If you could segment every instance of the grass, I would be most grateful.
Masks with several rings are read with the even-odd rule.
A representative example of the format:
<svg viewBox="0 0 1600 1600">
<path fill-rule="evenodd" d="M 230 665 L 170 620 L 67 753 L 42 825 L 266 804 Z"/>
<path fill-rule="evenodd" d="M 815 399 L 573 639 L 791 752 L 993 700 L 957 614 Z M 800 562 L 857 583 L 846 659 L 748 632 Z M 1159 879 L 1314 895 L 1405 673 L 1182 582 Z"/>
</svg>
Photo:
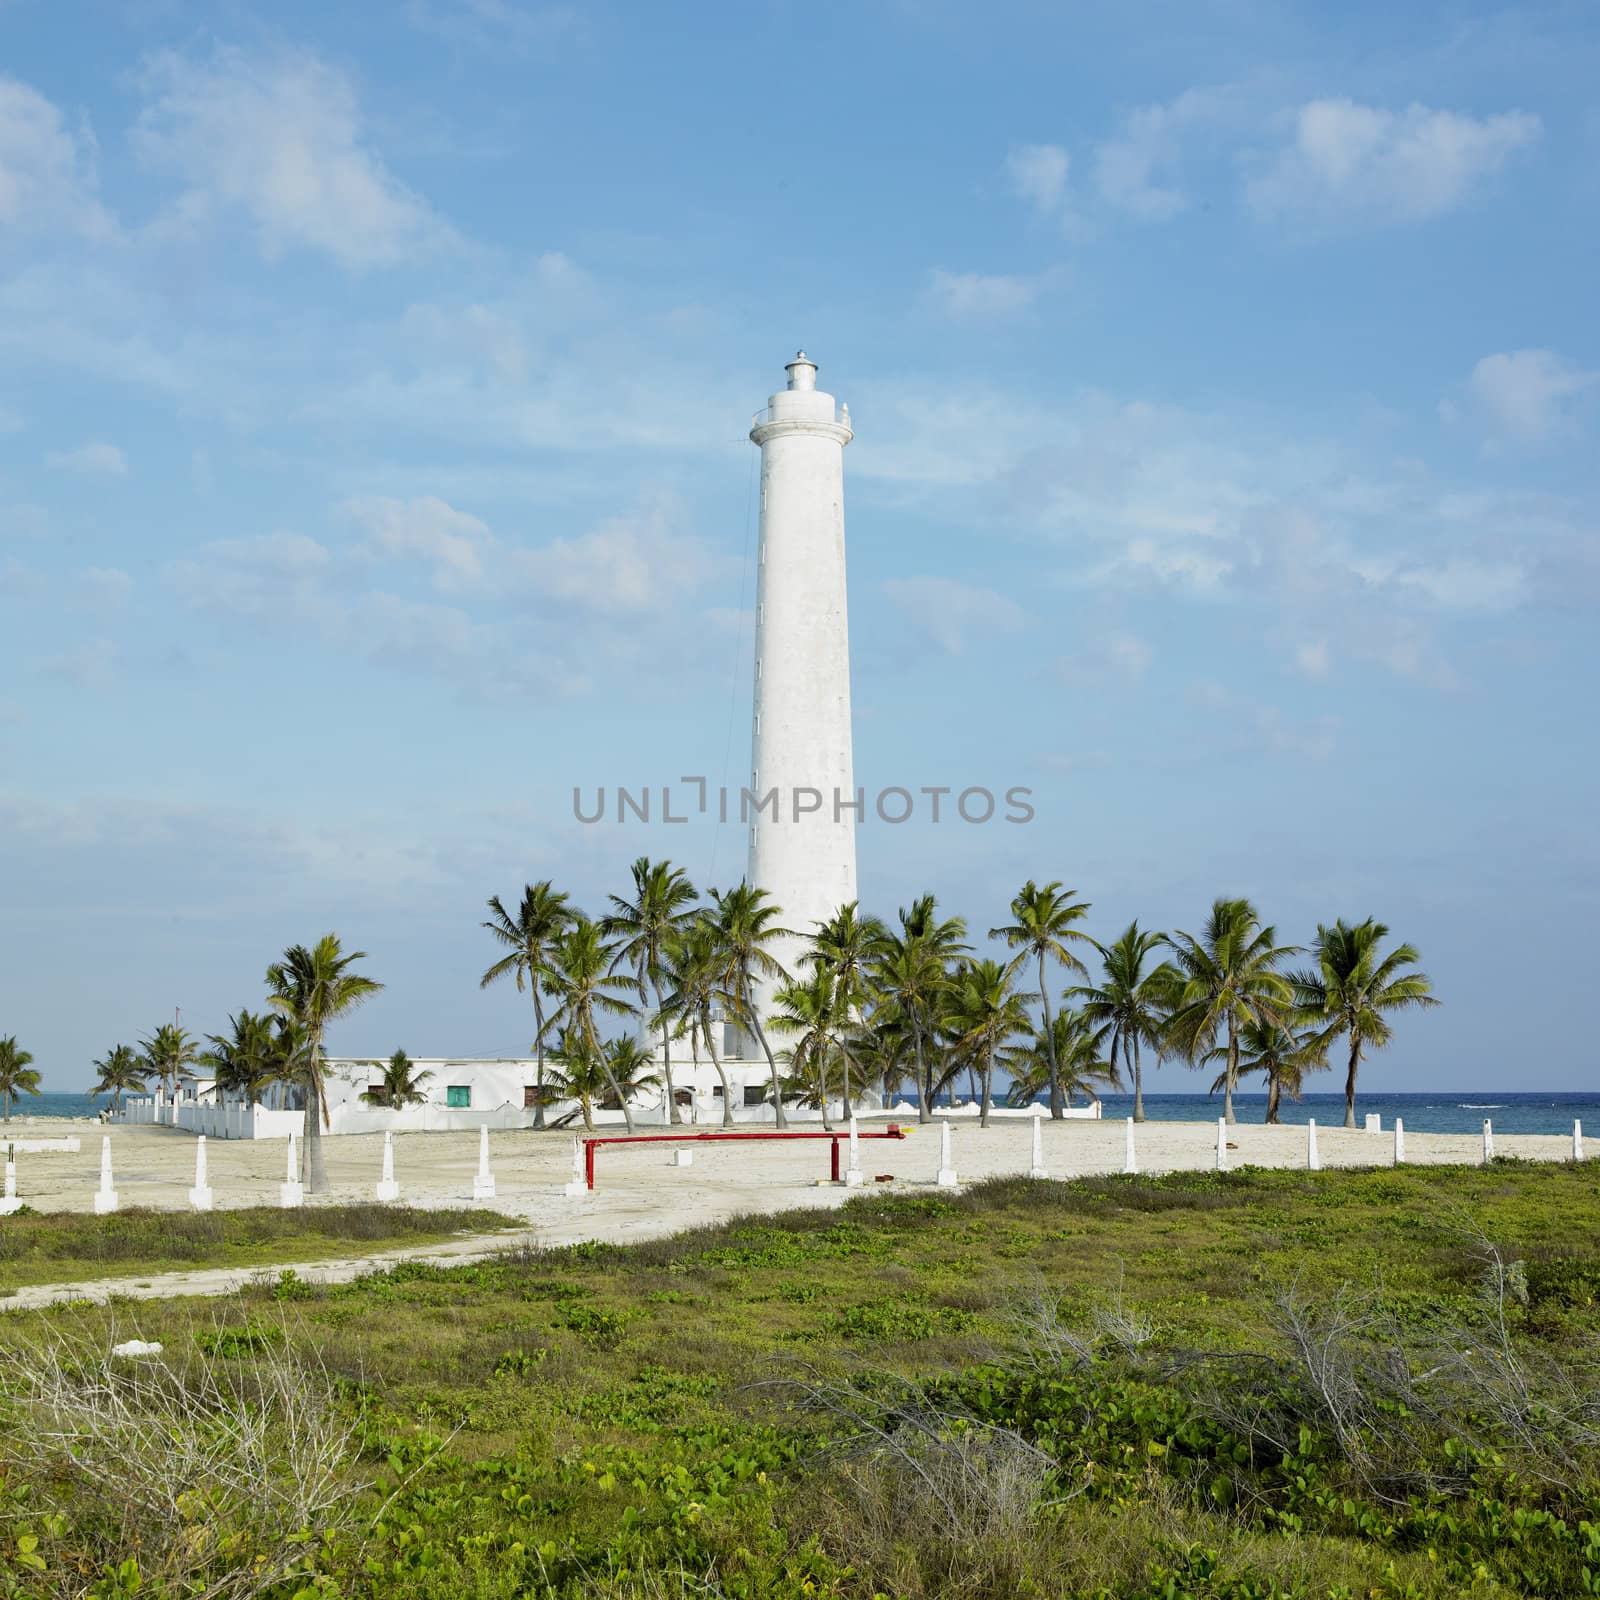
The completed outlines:
<svg viewBox="0 0 1600 1600">
<path fill-rule="evenodd" d="M 1429 1454 L 1431 1490 L 1383 1488 L 1353 1469 L 1291 1373 L 1272 1311 L 1273 1293 L 1289 1283 L 1314 1308 L 1359 1290 L 1409 1339 L 1448 1338 L 1455 1321 L 1485 1327 L 1483 1243 L 1492 1239 L 1513 1264 L 1508 1336 L 1529 1364 L 1569 1360 L 1600 1338 L 1600 1168 L 1497 1163 L 1485 1168 L 1200 1174 L 1065 1181 L 996 1180 L 954 1195 L 866 1194 L 835 1212 L 784 1212 L 634 1245 L 524 1249 L 460 1268 L 405 1265 L 345 1285 L 257 1284 L 232 1299 L 68 1307 L 0 1320 L 0 1342 L 59 1337 L 86 1353 L 133 1335 L 163 1342 L 171 1367 L 250 1373 L 281 1358 L 305 1362 L 360 1425 L 358 1532 L 307 1538 L 306 1571 L 280 1594 L 415 1597 L 725 1597 L 929 1600 L 1081 1595 L 1103 1600 L 1442 1600 L 1446 1597 L 1600 1593 L 1600 1471 L 1592 1445 L 1574 1444 L 1559 1469 L 1421 1431 L 1414 1417 L 1373 1428 L 1372 1451 Z M 29 1495 L 0 1538 L 0 1593 L 88 1593 L 39 1581 L 9 1591 L 8 1542 L 24 1526 L 48 1572 L 100 1571 L 89 1550 L 96 1509 L 72 1497 L 70 1472 L 27 1481 L 6 1472 L 0 1443 L 0 1495 Z M 224 1248 L 202 1233 L 186 1247 L 156 1237 L 173 1226 L 266 1229 L 226 1242 L 241 1251 L 307 1246 L 334 1211 L 58 1220 L 80 1260 L 94 1229 L 135 1226 L 163 1250 Z M 1077 1368 L 1019 1325 L 1019 1308 L 1046 1301 L 1066 1324 L 1141 1330 Z M 840 1456 L 850 1407 L 871 1412 L 895 1448 Z M 1283 1449 L 1268 1449 L 1229 1410 L 1247 1390 L 1249 1416 L 1300 1417 Z M 417 1237 L 467 1216 L 355 1207 Z M 854 1397 L 842 1412 L 804 1403 L 822 1384 Z M 143 1272 L 158 1264 L 117 1235 L 114 1257 Z M 139 1553 L 147 1596 L 161 1557 L 152 1540 Z M 946 1417 L 925 1440 L 915 1430 L 921 1416 Z"/>
<path fill-rule="evenodd" d="M 113 1277 L 146 1278 L 153 1272 L 195 1269 L 264 1267 L 346 1254 L 441 1242 L 466 1232 L 493 1233 L 509 1227 L 504 1215 L 486 1210 L 432 1210 L 372 1203 L 289 1209 L 264 1207 L 196 1213 L 177 1213 L 134 1208 L 103 1217 L 86 1214 L 21 1212 L 0 1220 L 0 1296 L 25 1286 Z"/>
</svg>

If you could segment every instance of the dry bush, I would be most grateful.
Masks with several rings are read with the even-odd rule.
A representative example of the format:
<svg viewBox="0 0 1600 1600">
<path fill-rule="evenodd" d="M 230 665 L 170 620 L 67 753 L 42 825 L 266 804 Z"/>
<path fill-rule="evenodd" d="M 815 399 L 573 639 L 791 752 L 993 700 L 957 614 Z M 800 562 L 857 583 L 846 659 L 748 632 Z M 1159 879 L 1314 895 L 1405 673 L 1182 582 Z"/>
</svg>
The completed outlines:
<svg viewBox="0 0 1600 1600">
<path fill-rule="evenodd" d="M 9 1485 L 26 1485 L 30 1515 L 63 1518 L 64 1531 L 39 1546 L 47 1567 L 30 1580 L 29 1593 L 53 1600 L 85 1595 L 101 1574 L 134 1556 L 143 1589 L 201 1600 L 248 1600 L 314 1563 L 319 1549 L 354 1529 L 358 1484 L 349 1472 L 358 1452 L 355 1421 L 340 1409 L 324 1369 L 288 1354 L 286 1339 L 262 1340 L 246 1362 L 111 1357 L 102 1333 L 8 1341 L 0 1346 L 0 1458 Z"/>
<path fill-rule="evenodd" d="M 1293 1284 L 1277 1296 L 1268 1318 L 1281 1347 L 1245 1356 L 1175 1358 L 1167 1364 L 1168 1375 L 1184 1374 L 1184 1386 L 1200 1410 L 1252 1442 L 1289 1455 L 1297 1450 L 1303 1421 L 1332 1436 L 1345 1463 L 1365 1491 L 1381 1502 L 1401 1505 L 1416 1493 L 1457 1489 L 1469 1480 L 1476 1456 L 1493 1453 L 1525 1478 L 1560 1492 L 1583 1491 L 1600 1477 L 1600 1356 L 1593 1346 L 1570 1345 L 1559 1355 L 1513 1337 L 1513 1306 L 1525 1297 L 1521 1264 L 1484 1239 L 1478 1248 L 1479 1290 L 1477 1312 L 1416 1329 L 1397 1316 L 1381 1292 L 1342 1287 L 1326 1300 L 1312 1301 Z"/>
</svg>

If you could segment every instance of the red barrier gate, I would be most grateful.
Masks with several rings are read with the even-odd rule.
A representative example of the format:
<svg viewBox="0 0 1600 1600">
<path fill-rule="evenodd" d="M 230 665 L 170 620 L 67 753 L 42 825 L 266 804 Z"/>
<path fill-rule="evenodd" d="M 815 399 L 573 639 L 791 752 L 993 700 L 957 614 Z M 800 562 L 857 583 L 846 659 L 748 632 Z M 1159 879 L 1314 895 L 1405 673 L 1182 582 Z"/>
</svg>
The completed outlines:
<svg viewBox="0 0 1600 1600">
<path fill-rule="evenodd" d="M 779 1141 L 829 1140 L 831 1144 L 831 1180 L 837 1183 L 841 1178 L 839 1144 L 849 1140 L 849 1132 L 830 1132 L 816 1133 L 761 1132 L 705 1133 L 675 1135 L 632 1135 L 593 1137 L 583 1139 L 586 1184 L 589 1191 L 595 1190 L 595 1151 L 600 1145 L 643 1143 L 668 1143 L 676 1145 L 692 1142 Z M 897 1124 L 891 1123 L 884 1132 L 857 1132 L 858 1140 L 879 1139 L 905 1140 L 906 1134 Z"/>
</svg>

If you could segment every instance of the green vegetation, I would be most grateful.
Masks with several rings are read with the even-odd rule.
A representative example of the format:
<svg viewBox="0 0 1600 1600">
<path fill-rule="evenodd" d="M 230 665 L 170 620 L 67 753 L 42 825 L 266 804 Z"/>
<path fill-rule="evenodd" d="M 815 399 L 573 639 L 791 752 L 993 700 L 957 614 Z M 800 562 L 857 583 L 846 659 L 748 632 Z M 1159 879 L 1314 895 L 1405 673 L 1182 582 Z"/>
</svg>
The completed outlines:
<svg viewBox="0 0 1600 1600">
<path fill-rule="evenodd" d="M 414 1265 L 324 1289 L 287 1277 L 229 1300 L 78 1309 L 0 1322 L 0 1594 L 174 1600 L 203 1595 L 498 1600 L 537 1596 L 1011 1600 L 1012 1595 L 1135 1600 L 1409 1600 L 1600 1594 L 1600 1170 L 1498 1162 L 1483 1168 L 1308 1173 L 1254 1171 L 1052 1182 L 1004 1179 L 955 1195 L 863 1195 L 838 1212 L 796 1211 L 624 1248 L 595 1244 L 517 1253 L 446 1271 Z M 134 1332 L 166 1346 L 160 1364 L 106 1364 L 107 1345 Z M 141 1427 L 138 1470 L 108 1466 Z"/>
<path fill-rule="evenodd" d="M 21 1094 L 38 1095 L 41 1091 L 41 1077 L 39 1071 L 31 1066 L 33 1057 L 31 1053 L 19 1047 L 15 1036 L 0 1038 L 0 1102 L 4 1109 L 4 1122 L 10 1121 L 13 1100 Z"/>
<path fill-rule="evenodd" d="M 26 1208 L 0 1222 L 0 1295 L 27 1285 L 79 1281 L 116 1276 L 147 1277 L 155 1273 L 212 1267 L 235 1268 L 272 1265 L 405 1246 L 435 1243 L 467 1233 L 492 1233 L 506 1230 L 508 1220 L 500 1213 L 481 1210 L 434 1210 L 370 1203 L 287 1209 L 265 1207 L 194 1213 L 131 1209 L 103 1217 L 72 1213 L 37 1213 Z"/>
</svg>

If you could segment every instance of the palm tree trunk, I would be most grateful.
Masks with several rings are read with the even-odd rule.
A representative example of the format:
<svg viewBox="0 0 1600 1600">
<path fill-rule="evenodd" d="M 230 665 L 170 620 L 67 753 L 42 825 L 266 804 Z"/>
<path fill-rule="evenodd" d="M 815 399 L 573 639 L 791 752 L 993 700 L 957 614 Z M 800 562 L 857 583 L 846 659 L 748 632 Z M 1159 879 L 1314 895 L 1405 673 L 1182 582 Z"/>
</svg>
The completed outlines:
<svg viewBox="0 0 1600 1600">
<path fill-rule="evenodd" d="M 843 1108 L 847 1120 L 853 1113 L 853 1105 L 851 1089 L 851 1073 L 852 1061 L 848 1047 L 841 1041 L 840 1048 L 843 1071 Z"/>
<path fill-rule="evenodd" d="M 1281 1081 L 1275 1072 L 1268 1072 L 1268 1100 L 1265 1121 L 1269 1126 L 1280 1122 L 1280 1107 Z"/>
<path fill-rule="evenodd" d="M 992 1099 L 992 1085 L 994 1066 L 994 1051 L 992 1040 L 985 1053 L 981 1077 L 980 1120 L 980 1127 L 987 1129 L 990 1125 L 990 1114 Z"/>
<path fill-rule="evenodd" d="M 677 1107 L 671 1069 L 670 1056 L 669 1029 L 666 1018 L 661 1016 L 661 1038 L 663 1054 L 663 1072 L 668 1111 L 667 1120 L 668 1126 L 682 1122 Z M 661 994 L 659 982 L 652 982 L 657 1003 L 658 1016 L 661 1015 Z"/>
<path fill-rule="evenodd" d="M 1233 1125 L 1235 1121 L 1233 1098 L 1237 1075 L 1239 1053 L 1238 1046 L 1237 1021 L 1234 1013 L 1230 1010 L 1228 1017 L 1228 1052 L 1225 1082 L 1225 1093 L 1224 1116 L 1227 1124 Z"/>
<path fill-rule="evenodd" d="M 1041 948 L 1038 954 L 1039 981 L 1043 1013 L 1049 1073 L 1049 1093 L 1050 1115 L 1053 1120 L 1061 1120 L 1064 1116 L 1064 1107 L 1053 1035 L 1052 1017 L 1046 979 L 1045 951 Z"/>
<path fill-rule="evenodd" d="M 917 1122 L 933 1122 L 933 1107 L 930 1103 L 928 1072 L 922 1061 L 922 1029 L 915 1027 L 909 1032 L 917 1061 Z"/>
<path fill-rule="evenodd" d="M 722 1126 L 726 1129 L 734 1126 L 731 1102 L 729 1081 L 717 1051 L 714 1039 L 714 1030 L 709 1018 L 700 1018 L 698 1024 L 706 1042 L 713 1066 L 718 1076 L 722 1089 Z"/>
<path fill-rule="evenodd" d="M 1350 1049 L 1345 1094 L 1346 1101 L 1345 1128 L 1356 1129 L 1355 1110 L 1355 1101 L 1360 1052 L 1360 1034 L 1352 1028 L 1350 1039 Z"/>
<path fill-rule="evenodd" d="M 816 1056 L 817 1064 L 817 1077 L 822 1124 L 824 1131 L 831 1131 L 832 1126 L 828 1110 L 827 1059 L 825 1053 L 818 1051 Z"/>
<path fill-rule="evenodd" d="M 580 1103 L 585 1127 L 588 1132 L 594 1133 L 596 1128 L 592 1115 L 592 1103 L 589 1097 L 585 1095 L 580 1097 Z"/>
<path fill-rule="evenodd" d="M 537 972 L 530 972 L 531 986 L 536 1019 L 536 1099 L 534 1128 L 541 1131 L 546 1127 L 545 1090 L 545 1062 L 544 1025 Z"/>
<path fill-rule="evenodd" d="M 1146 1121 L 1142 1097 L 1142 1063 L 1139 1038 L 1136 1033 L 1133 1042 L 1133 1061 L 1132 1068 L 1134 1088 L 1134 1100 L 1133 1119 L 1137 1124 Z"/>
<path fill-rule="evenodd" d="M 783 1103 L 776 1061 L 753 1005 L 753 996 L 748 978 L 744 984 L 744 999 L 749 1020 L 769 1067 L 769 1076 L 775 1112 L 775 1126 L 780 1130 L 786 1130 L 788 1125 Z"/>
<path fill-rule="evenodd" d="M 313 1042 L 307 1071 L 302 1146 L 302 1173 L 305 1190 L 310 1194 L 325 1193 L 327 1181 L 322 1141 L 322 1099 L 318 1042 Z"/>
<path fill-rule="evenodd" d="M 628 1101 L 612 1071 L 596 1032 L 591 1011 L 586 1007 L 578 1023 L 580 1036 L 600 1066 L 612 1094 L 616 1099 L 622 1112 L 626 1129 L 630 1135 L 636 1131 Z"/>
</svg>

